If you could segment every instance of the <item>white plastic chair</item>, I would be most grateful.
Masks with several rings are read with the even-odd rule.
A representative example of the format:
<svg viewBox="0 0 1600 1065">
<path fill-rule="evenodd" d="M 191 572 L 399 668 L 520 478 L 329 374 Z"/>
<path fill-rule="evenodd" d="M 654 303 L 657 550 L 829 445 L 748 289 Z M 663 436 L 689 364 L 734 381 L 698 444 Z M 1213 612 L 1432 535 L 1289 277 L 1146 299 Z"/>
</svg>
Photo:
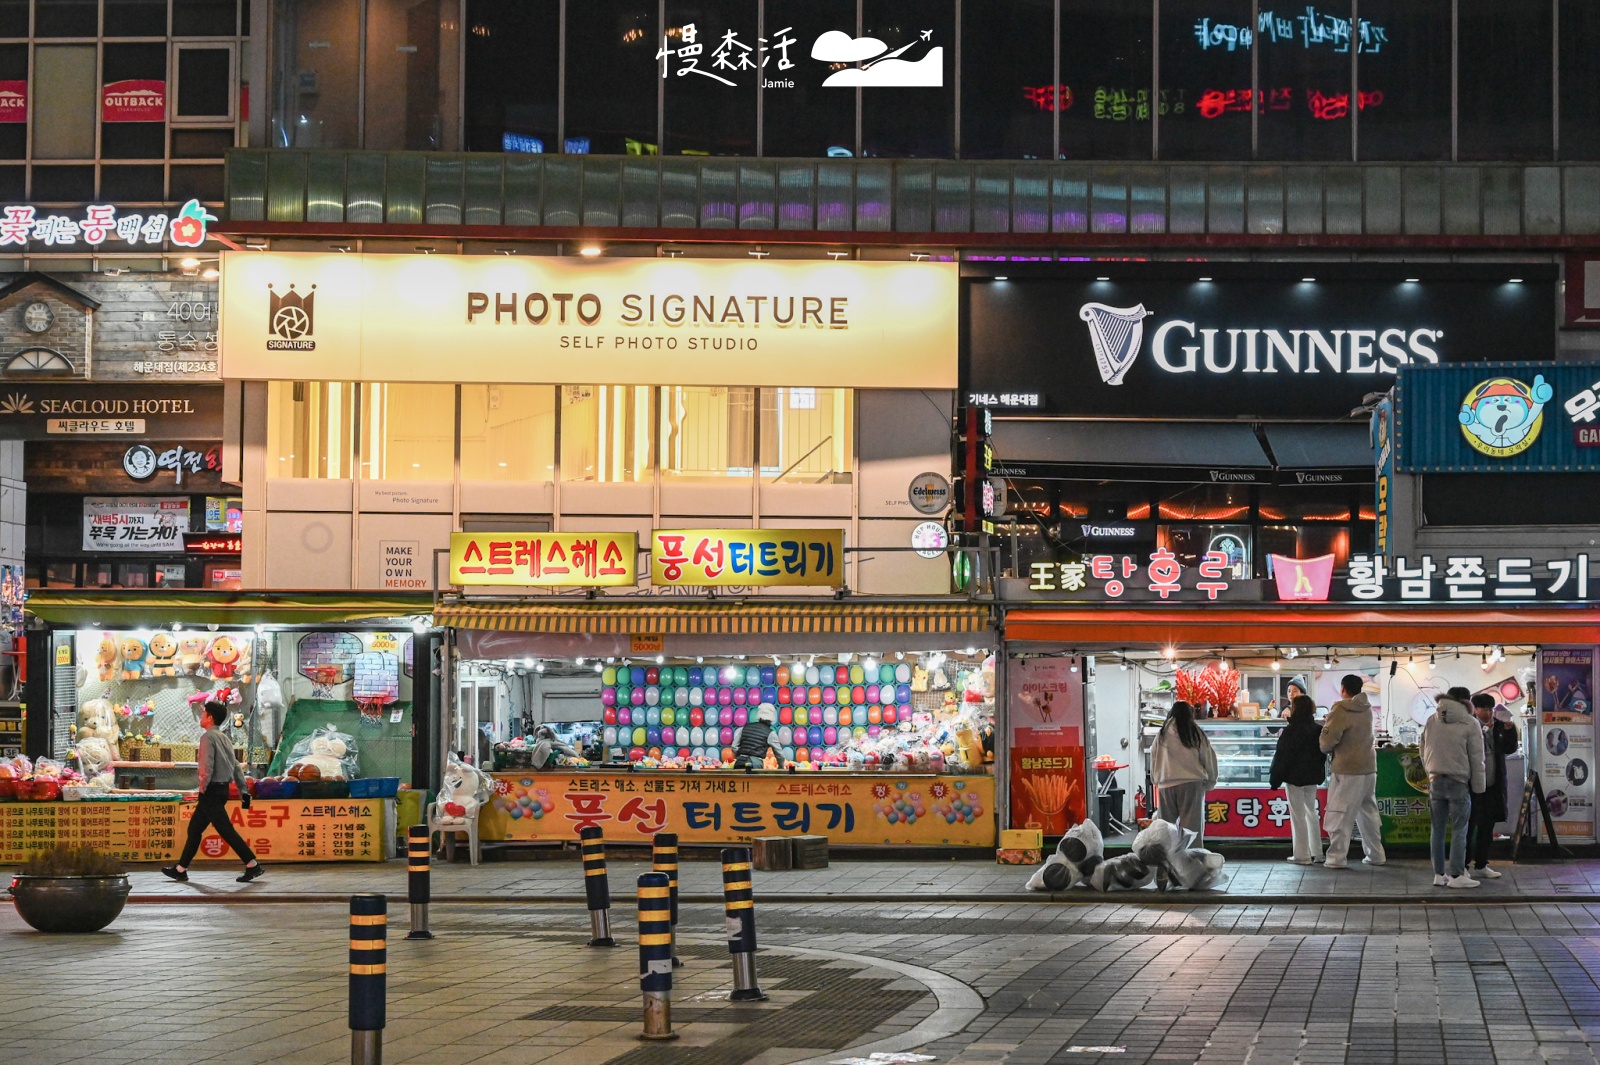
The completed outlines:
<svg viewBox="0 0 1600 1065">
<path fill-rule="evenodd" d="M 453 823 L 445 824 L 438 821 L 438 802 L 429 803 L 426 813 L 426 820 L 430 834 L 430 850 L 433 833 L 439 833 L 446 848 L 447 858 L 453 859 L 457 834 L 467 834 L 471 866 L 477 866 L 481 859 L 481 851 L 477 818 L 473 817 L 464 824 Z"/>
</svg>

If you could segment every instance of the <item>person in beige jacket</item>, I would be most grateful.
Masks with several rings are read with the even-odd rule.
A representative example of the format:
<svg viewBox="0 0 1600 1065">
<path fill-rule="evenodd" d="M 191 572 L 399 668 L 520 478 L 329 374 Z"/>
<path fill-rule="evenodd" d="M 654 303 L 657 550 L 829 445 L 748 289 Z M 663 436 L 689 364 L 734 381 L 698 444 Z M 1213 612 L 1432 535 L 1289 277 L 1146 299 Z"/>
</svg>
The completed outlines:
<svg viewBox="0 0 1600 1065">
<path fill-rule="evenodd" d="M 1364 852 L 1363 862 L 1373 865 L 1385 865 L 1386 856 L 1381 837 L 1381 824 L 1375 799 L 1376 765 L 1372 709 L 1362 689 L 1364 682 L 1362 677 L 1352 674 L 1341 678 L 1342 699 L 1333 704 L 1321 732 L 1320 749 L 1333 756 L 1324 825 L 1330 840 L 1325 863 L 1328 869 L 1341 869 L 1347 867 L 1353 822 L 1358 824 Z"/>
<path fill-rule="evenodd" d="M 1196 833 L 1195 847 L 1201 845 L 1205 827 L 1204 804 L 1206 792 L 1217 785 L 1218 777 L 1217 759 L 1214 749 L 1196 722 L 1194 709 L 1189 702 L 1175 701 L 1151 748 L 1151 775 L 1157 789 L 1158 817 Z"/>
</svg>

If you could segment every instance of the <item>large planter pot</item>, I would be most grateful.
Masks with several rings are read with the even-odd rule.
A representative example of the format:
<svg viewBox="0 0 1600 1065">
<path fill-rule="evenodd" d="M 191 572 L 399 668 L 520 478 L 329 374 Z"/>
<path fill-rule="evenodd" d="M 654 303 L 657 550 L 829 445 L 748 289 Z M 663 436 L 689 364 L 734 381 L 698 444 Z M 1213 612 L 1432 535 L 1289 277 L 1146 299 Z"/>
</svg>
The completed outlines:
<svg viewBox="0 0 1600 1065">
<path fill-rule="evenodd" d="M 126 876 L 56 877 L 18 875 L 13 881 L 11 891 L 19 915 L 33 928 L 46 933 L 83 933 L 99 931 L 111 923 L 122 911 L 131 888 Z"/>
</svg>

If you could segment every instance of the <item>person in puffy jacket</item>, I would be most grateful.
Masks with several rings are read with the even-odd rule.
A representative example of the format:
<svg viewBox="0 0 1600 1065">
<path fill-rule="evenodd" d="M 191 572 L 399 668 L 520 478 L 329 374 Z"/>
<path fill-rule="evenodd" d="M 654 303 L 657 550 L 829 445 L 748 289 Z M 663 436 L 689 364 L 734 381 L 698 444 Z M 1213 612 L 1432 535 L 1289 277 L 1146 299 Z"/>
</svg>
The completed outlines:
<svg viewBox="0 0 1600 1065">
<path fill-rule="evenodd" d="M 1486 785 L 1482 727 L 1469 708 L 1471 693 L 1463 687 L 1454 687 L 1437 701 L 1435 713 L 1426 721 L 1421 734 L 1421 759 L 1430 781 L 1431 827 L 1431 846 L 1435 885 L 1453 888 L 1474 888 L 1481 882 L 1467 875 L 1465 868 L 1471 797 L 1481 795 Z M 1449 872 L 1446 876 L 1446 832 L 1450 833 Z"/>
<path fill-rule="evenodd" d="M 1218 778 L 1217 758 L 1213 747 L 1196 722 L 1193 707 L 1187 701 L 1175 701 L 1153 744 L 1151 752 L 1151 774 L 1158 791 L 1158 816 L 1166 821 L 1194 831 L 1197 836 L 1194 846 L 1200 846 L 1204 831 L 1204 800 L 1206 792 L 1216 785 Z"/>
<path fill-rule="evenodd" d="M 1321 731 L 1319 748 L 1332 756 L 1332 772 L 1324 823 L 1329 839 L 1325 868 L 1340 869 L 1347 867 L 1352 823 L 1359 824 L 1364 855 L 1362 862 L 1372 865 L 1385 865 L 1386 855 L 1381 836 L 1381 823 L 1375 799 L 1376 763 L 1372 709 L 1363 691 L 1364 679 L 1350 673 L 1341 679 L 1341 691 L 1344 697 L 1333 704 Z"/>
<path fill-rule="evenodd" d="M 1486 692 L 1472 696 L 1473 711 L 1483 729 L 1485 749 L 1485 788 L 1482 796 L 1474 797 L 1469 824 L 1469 853 L 1468 874 L 1477 879 L 1498 879 L 1503 874 L 1489 867 L 1489 854 L 1493 842 L 1495 825 L 1508 819 L 1506 758 L 1518 750 L 1520 742 L 1519 733 L 1510 711 Z"/>
<path fill-rule="evenodd" d="M 1321 834 L 1317 813 L 1317 791 L 1326 778 L 1326 759 L 1320 747 L 1320 727 L 1315 719 L 1315 702 L 1303 693 L 1291 699 L 1286 725 L 1279 735 L 1270 770 L 1270 784 L 1273 789 L 1284 787 L 1288 800 L 1294 850 L 1288 860 L 1296 864 L 1309 865 L 1322 859 Z"/>
</svg>

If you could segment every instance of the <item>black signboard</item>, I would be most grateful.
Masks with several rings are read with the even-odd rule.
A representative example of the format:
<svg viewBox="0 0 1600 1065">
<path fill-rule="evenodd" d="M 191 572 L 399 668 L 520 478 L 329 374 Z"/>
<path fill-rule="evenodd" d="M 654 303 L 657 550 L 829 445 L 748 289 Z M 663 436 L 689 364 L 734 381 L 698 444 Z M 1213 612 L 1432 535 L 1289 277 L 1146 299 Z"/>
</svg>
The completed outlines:
<svg viewBox="0 0 1600 1065">
<path fill-rule="evenodd" d="M 1239 418 L 1327 420 L 1347 417 L 1368 395 L 1389 390 L 1401 365 L 1554 357 L 1556 320 L 1553 267 L 1513 265 L 1429 273 L 1398 266 L 1277 264 L 1217 264 L 1088 264 L 1089 272 L 1018 265 L 963 279 L 965 400 L 971 405 L 1018 413 L 1148 418 Z"/>
<path fill-rule="evenodd" d="M 90 383 L 42 384 L 16 379 L 0 382 L 0 439 L 83 441 L 145 440 L 155 438 L 201 441 L 222 439 L 223 385 L 101 385 Z"/>
</svg>

